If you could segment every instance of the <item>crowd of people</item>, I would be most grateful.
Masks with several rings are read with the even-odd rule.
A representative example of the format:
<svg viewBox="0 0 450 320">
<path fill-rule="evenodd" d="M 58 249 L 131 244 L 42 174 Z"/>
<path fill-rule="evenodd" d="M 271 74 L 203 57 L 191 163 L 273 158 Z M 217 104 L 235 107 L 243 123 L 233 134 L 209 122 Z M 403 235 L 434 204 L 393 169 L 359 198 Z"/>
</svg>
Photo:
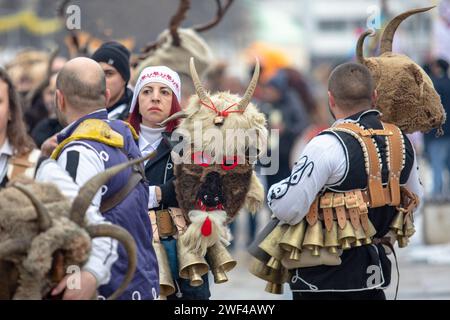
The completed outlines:
<svg viewBox="0 0 450 320">
<path fill-rule="evenodd" d="M 178 218 L 170 208 L 179 208 L 174 182 L 171 135 L 181 121 L 168 119 L 185 108 L 187 99 L 195 90 L 189 82 L 182 91 L 184 77 L 167 65 L 149 66 L 142 70 L 131 87 L 130 51 L 118 42 L 106 42 L 90 56 L 68 60 L 58 56 L 37 81 L 8 74 L 8 70 L 0 69 L 0 184 L 2 188 L 21 175 L 55 183 L 66 196 L 73 198 L 84 183 L 97 174 L 117 164 L 156 152 L 156 156 L 146 161 L 143 170 L 122 172 L 109 181 L 95 197 L 87 214 L 88 223 L 104 222 L 120 225 L 130 232 L 137 244 L 137 268 L 131 283 L 120 298 L 127 299 L 156 299 L 159 295 L 158 261 L 152 244 L 154 237 L 149 211 L 155 212 L 159 221 Z M 339 134 L 323 134 L 308 143 L 320 131 L 329 127 L 334 120 L 349 119 L 370 128 L 378 128 L 377 111 L 370 111 L 374 103 L 374 88 L 368 69 L 353 63 L 336 66 L 326 84 L 297 70 L 283 54 L 269 47 L 258 44 L 249 49 L 258 56 L 262 71 L 253 99 L 266 116 L 268 129 L 279 129 L 279 140 L 269 142 L 269 152 L 279 154 L 277 174 L 265 175 L 265 164 L 257 164 L 256 169 L 268 195 L 268 207 L 280 220 L 298 223 L 310 206 L 297 203 L 298 194 L 305 193 L 310 204 L 323 185 L 343 191 L 361 187 L 356 180 L 347 179 L 349 169 L 357 176 L 365 169 L 351 163 L 344 151 L 359 147 Z M 107 297 L 117 288 L 126 269 L 126 250 L 114 239 L 100 238 L 94 240 L 89 260 L 83 268 L 81 278 L 82 290 L 67 289 L 65 277 L 51 293 L 56 296 L 62 294 L 64 299 L 89 299 L 98 290 L 100 296 Z M 423 154 L 429 161 L 433 172 L 433 189 L 430 194 L 441 200 L 449 200 L 450 176 L 446 178 L 444 172 L 450 173 L 450 127 L 446 121 L 443 136 L 436 140 L 433 132 L 424 136 L 425 146 Z M 176 289 L 167 299 L 208 299 L 210 295 L 208 274 L 203 275 L 201 286 L 196 286 L 179 276 L 176 233 L 160 234 L 158 240 L 165 248 Z M 448 62 L 437 58 L 426 67 L 446 111 L 450 112 L 450 84 Z M 227 75 L 226 64 L 220 64 L 207 75 L 210 91 L 231 91 L 242 94 L 244 89 L 238 80 Z M 414 165 L 415 159 L 412 145 L 406 137 L 406 165 L 400 181 L 419 194 Z M 333 286 L 325 275 L 332 272 L 324 266 L 322 276 L 305 271 L 302 277 L 325 287 Z M 248 246 L 252 242 L 258 229 L 256 215 L 249 214 Z M 327 91 L 331 114 L 327 114 L 328 107 L 313 87 L 320 87 Z M 359 285 L 363 279 L 341 283 L 343 292 Z M 310 167 L 311 185 L 297 184 Z M 297 298 L 308 298 L 299 282 Z M 374 290 L 371 298 L 380 298 L 380 290 Z M 249 74 L 254 74 L 255 64 L 248 65 Z M 356 261 L 352 260 L 342 268 L 350 268 Z M 303 215 L 297 214 L 300 205 L 305 211 Z M 383 268 L 389 269 L 388 264 L 383 256 Z M 342 86 L 343 78 L 349 87 Z M 294 174 L 301 175 L 296 182 Z"/>
</svg>

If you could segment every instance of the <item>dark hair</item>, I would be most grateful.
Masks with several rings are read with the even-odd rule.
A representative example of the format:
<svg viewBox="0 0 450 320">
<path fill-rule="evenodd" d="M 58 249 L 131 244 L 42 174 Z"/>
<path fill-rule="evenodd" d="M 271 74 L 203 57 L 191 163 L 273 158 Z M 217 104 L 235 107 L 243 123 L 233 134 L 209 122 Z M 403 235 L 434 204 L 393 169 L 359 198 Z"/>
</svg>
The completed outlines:
<svg viewBox="0 0 450 320">
<path fill-rule="evenodd" d="M 333 70 L 329 78 L 328 85 L 328 89 L 331 93 L 339 106 L 348 109 L 353 109 L 366 105 L 370 105 L 371 100 L 374 88 L 373 79 L 371 74 L 368 68 L 361 64 L 350 62 L 349 63 L 345 63 L 338 66 Z"/>
<path fill-rule="evenodd" d="M 139 134 L 140 130 L 140 125 L 142 121 L 142 116 L 139 111 L 139 102 L 137 98 L 136 104 L 133 110 L 128 119 L 128 121 L 135 131 Z M 177 112 L 181 111 L 181 107 L 177 99 L 175 94 L 172 91 L 172 102 L 169 117 Z M 176 119 L 171 121 L 167 123 L 166 130 L 166 132 L 172 132 L 176 129 L 179 124 L 180 120 Z"/>
<path fill-rule="evenodd" d="M 21 156 L 31 151 L 35 147 L 34 143 L 27 133 L 25 124 L 23 119 L 23 115 L 21 106 L 19 102 L 19 99 L 14 87 L 10 78 L 4 69 L 0 68 L 0 79 L 6 83 L 8 87 L 8 92 L 9 110 L 11 118 L 8 122 L 7 127 L 7 137 L 9 142 L 13 148 L 14 154 Z"/>
<path fill-rule="evenodd" d="M 99 79 L 92 79 L 92 81 L 86 82 L 82 80 L 78 73 L 71 70 L 63 68 L 58 74 L 56 83 L 56 87 L 62 92 L 69 103 L 74 106 L 90 108 L 105 105 L 106 82 L 104 72 L 98 72 Z"/>
</svg>

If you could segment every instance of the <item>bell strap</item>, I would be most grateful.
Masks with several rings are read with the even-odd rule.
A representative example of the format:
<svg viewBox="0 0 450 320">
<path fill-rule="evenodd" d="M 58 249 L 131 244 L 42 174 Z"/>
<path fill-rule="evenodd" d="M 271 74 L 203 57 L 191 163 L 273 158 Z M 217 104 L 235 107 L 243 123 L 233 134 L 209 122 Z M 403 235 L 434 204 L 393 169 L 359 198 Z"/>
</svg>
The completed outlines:
<svg viewBox="0 0 450 320">
<path fill-rule="evenodd" d="M 179 235 L 183 234 L 186 230 L 187 229 L 187 225 L 186 220 L 180 208 L 173 207 L 169 207 L 168 210 L 176 227 L 178 231 L 178 235 Z"/>
<path fill-rule="evenodd" d="M 153 233 L 153 241 L 157 243 L 161 242 L 160 241 L 159 235 L 158 228 L 156 220 L 156 214 L 154 210 L 149 210 L 148 214 L 150 219 L 151 224 Z"/>
<path fill-rule="evenodd" d="M 330 231 L 332 227 L 333 217 L 333 194 L 332 192 L 328 192 L 321 196 L 320 199 L 320 203 L 319 205 L 322 210 L 323 214 L 323 220 L 327 231 Z"/>
<path fill-rule="evenodd" d="M 357 139 L 361 146 L 364 154 L 366 170 L 368 177 L 368 182 L 367 184 L 371 201 L 371 207 L 375 208 L 383 206 L 386 204 L 383 191 L 381 171 L 381 162 L 376 145 L 372 138 L 373 135 L 378 134 L 389 135 L 389 132 L 385 130 L 364 129 L 354 123 L 343 123 L 336 125 L 332 130 L 345 132 L 351 135 Z"/>
<path fill-rule="evenodd" d="M 388 131 L 392 132 L 392 135 L 387 136 L 388 154 L 389 182 L 389 187 L 391 199 L 390 206 L 398 206 L 401 200 L 400 193 L 400 180 L 401 172 L 404 167 L 405 155 L 405 150 L 403 138 L 402 134 L 399 128 L 392 124 L 387 123 L 383 123 L 383 125 Z"/>
<path fill-rule="evenodd" d="M 310 207 L 310 209 L 307 215 L 306 214 L 306 219 L 309 225 L 313 225 L 317 222 L 318 218 L 319 208 L 319 197 L 316 197 Z"/>
</svg>

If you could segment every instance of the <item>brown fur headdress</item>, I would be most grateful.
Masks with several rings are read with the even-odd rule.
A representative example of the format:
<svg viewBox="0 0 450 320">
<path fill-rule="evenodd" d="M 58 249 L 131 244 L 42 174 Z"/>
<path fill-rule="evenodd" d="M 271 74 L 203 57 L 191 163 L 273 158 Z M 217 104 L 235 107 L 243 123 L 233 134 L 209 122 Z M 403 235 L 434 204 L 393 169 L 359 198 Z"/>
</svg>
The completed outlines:
<svg viewBox="0 0 450 320">
<path fill-rule="evenodd" d="M 382 113 L 382 120 L 397 125 L 406 133 L 411 133 L 417 131 L 427 132 L 434 128 L 441 127 L 446 119 L 446 115 L 438 95 L 430 78 L 418 64 L 405 55 L 392 53 L 392 43 L 395 31 L 401 22 L 411 15 L 429 10 L 434 7 L 429 7 L 407 11 L 399 15 L 390 21 L 383 33 L 381 39 L 381 53 L 379 57 L 364 58 L 363 53 L 363 41 L 371 32 L 367 31 L 361 35 L 358 41 L 356 53 L 359 62 L 367 66 L 371 72 L 375 82 L 378 95 L 377 107 Z"/>
</svg>

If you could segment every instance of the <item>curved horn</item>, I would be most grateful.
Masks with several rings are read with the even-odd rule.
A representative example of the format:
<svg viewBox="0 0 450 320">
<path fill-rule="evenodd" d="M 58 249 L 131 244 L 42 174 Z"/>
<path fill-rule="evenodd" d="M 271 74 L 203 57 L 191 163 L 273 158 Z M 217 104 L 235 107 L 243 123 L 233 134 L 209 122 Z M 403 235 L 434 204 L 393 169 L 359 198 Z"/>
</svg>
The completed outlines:
<svg viewBox="0 0 450 320">
<path fill-rule="evenodd" d="M 120 286 L 116 290 L 107 300 L 113 300 L 120 296 L 127 287 L 133 278 L 137 263 L 137 253 L 136 244 L 133 238 L 128 231 L 123 228 L 116 225 L 102 224 L 98 225 L 90 225 L 86 227 L 87 231 L 92 238 L 101 237 L 110 237 L 117 240 L 123 244 L 127 253 L 128 257 L 128 268 L 126 273 Z"/>
<path fill-rule="evenodd" d="M 180 111 L 175 113 L 163 121 L 157 124 L 160 126 L 163 127 L 169 122 L 178 119 L 183 118 L 187 118 L 187 113 L 183 111 Z"/>
<path fill-rule="evenodd" d="M 208 100 L 208 96 L 205 89 L 203 87 L 198 74 L 196 70 L 193 57 L 191 57 L 190 60 L 190 71 L 196 92 L 200 100 L 205 102 Z"/>
<path fill-rule="evenodd" d="M 242 99 L 239 103 L 238 106 L 238 110 L 245 110 L 245 109 L 250 102 L 258 81 L 260 70 L 260 66 L 259 61 L 257 58 L 254 72 L 250 83 Z"/>
<path fill-rule="evenodd" d="M 123 170 L 129 167 L 149 159 L 155 156 L 157 152 L 153 152 L 146 156 L 114 166 L 103 172 L 98 174 L 85 183 L 80 189 L 78 196 L 74 199 L 69 216 L 72 221 L 76 222 L 79 226 L 84 226 L 84 220 L 85 214 L 87 210 L 90 205 L 92 200 L 99 189 L 111 178 L 118 173 Z"/>
<path fill-rule="evenodd" d="M 38 222 L 39 230 L 39 232 L 43 232 L 47 230 L 52 226 L 52 222 L 49 214 L 48 211 L 41 201 L 37 199 L 35 195 L 25 186 L 21 184 L 17 183 L 12 185 L 14 186 L 13 187 L 17 189 L 27 196 L 32 203 L 36 210 Z"/>
<path fill-rule="evenodd" d="M 26 252 L 29 245 L 30 244 L 25 241 L 16 239 L 10 239 L 0 244 L 0 260 L 1 260 L 6 257 L 10 256 L 17 253 L 24 253 Z"/>
<path fill-rule="evenodd" d="M 356 51 L 356 56 L 359 63 L 363 64 L 365 63 L 365 59 L 363 53 L 363 49 L 364 41 L 367 36 L 374 36 L 375 34 L 374 30 L 368 30 L 361 34 L 357 42 Z"/>
<path fill-rule="evenodd" d="M 421 8 L 410 10 L 399 15 L 392 19 L 385 28 L 381 38 L 380 53 L 381 54 L 388 52 L 392 52 L 392 43 L 395 32 L 400 23 L 408 17 L 417 13 L 424 12 L 430 10 L 436 6 L 430 6 L 432 7 Z"/>
</svg>

